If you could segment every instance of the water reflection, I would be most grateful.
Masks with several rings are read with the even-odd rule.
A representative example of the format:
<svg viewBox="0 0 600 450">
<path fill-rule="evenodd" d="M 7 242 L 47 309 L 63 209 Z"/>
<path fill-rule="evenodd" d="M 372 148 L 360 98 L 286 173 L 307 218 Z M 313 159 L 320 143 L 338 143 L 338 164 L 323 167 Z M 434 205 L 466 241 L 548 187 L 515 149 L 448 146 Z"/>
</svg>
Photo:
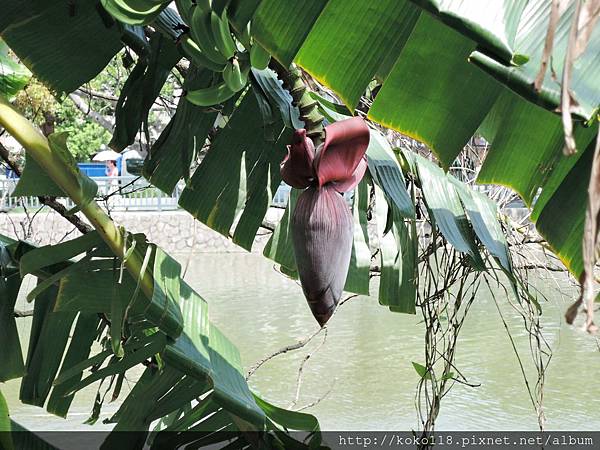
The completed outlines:
<svg viewBox="0 0 600 450">
<path fill-rule="evenodd" d="M 346 303 L 330 323 L 326 344 L 311 357 L 305 368 L 298 406 L 309 404 L 331 391 L 322 401 L 308 410 L 318 416 L 324 429 L 347 430 L 410 429 L 416 427 L 415 388 L 418 378 L 410 362 L 423 360 L 422 329 L 419 317 L 391 313 L 370 297 L 359 297 Z M 193 256 L 185 279 L 208 300 L 212 319 L 239 348 L 246 367 L 278 349 L 305 337 L 318 329 L 298 285 L 275 271 L 272 264 L 257 254 L 204 254 Z M 478 388 L 457 385 L 444 400 L 438 422 L 439 429 L 500 430 L 536 430 L 536 417 L 508 338 L 489 293 L 482 292 L 473 305 L 462 332 L 457 353 L 457 365 L 471 383 L 481 383 Z M 582 386 L 581 380 L 588 379 L 600 371 L 598 348 L 594 339 L 561 323 L 565 304 L 554 293 L 553 302 L 544 305 L 544 329 L 555 352 L 546 379 L 545 403 L 548 429 L 600 430 L 600 416 L 590 399 L 600 397 L 600 386 L 593 383 Z M 295 398 L 297 369 L 306 354 L 321 343 L 318 337 L 305 349 L 283 355 L 267 363 L 251 379 L 252 386 L 268 400 L 286 407 Z M 51 418 L 38 408 L 20 405 L 18 401 L 18 382 L 11 382 L 2 388 L 7 397 L 14 418 L 34 429 L 90 428 L 81 424 L 89 414 L 95 392 L 94 386 L 76 396 L 69 419 Z M 527 339 L 519 317 L 502 299 L 502 308 L 522 355 L 526 369 L 535 382 L 533 367 L 529 359 Z M 116 409 L 117 405 L 109 404 L 103 411 L 103 418 Z M 20 319 L 19 327 L 22 332 L 29 328 L 28 319 Z M 183 263 L 187 255 L 180 255 Z"/>
</svg>

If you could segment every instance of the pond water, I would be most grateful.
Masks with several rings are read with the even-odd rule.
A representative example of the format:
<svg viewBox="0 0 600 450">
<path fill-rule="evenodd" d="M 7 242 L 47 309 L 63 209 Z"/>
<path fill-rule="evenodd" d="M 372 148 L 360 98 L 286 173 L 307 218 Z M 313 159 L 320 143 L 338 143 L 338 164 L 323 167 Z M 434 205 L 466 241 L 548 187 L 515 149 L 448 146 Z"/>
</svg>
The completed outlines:
<svg viewBox="0 0 600 450">
<path fill-rule="evenodd" d="M 331 321 L 325 344 L 313 354 L 305 366 L 298 405 L 308 405 L 328 393 L 318 404 L 306 410 L 318 416 L 324 430 L 404 430 L 416 428 L 418 423 L 415 407 L 415 389 L 419 378 L 410 362 L 423 362 L 423 329 L 420 316 L 396 314 L 378 305 L 376 298 L 358 297 L 345 303 Z M 279 274 L 270 262 L 259 254 L 197 254 L 190 259 L 186 280 L 209 301 L 211 318 L 240 349 L 245 367 L 249 367 L 262 358 L 313 333 L 318 328 L 303 298 L 300 286 Z M 457 366 L 475 387 L 456 385 L 444 399 L 437 424 L 439 430 L 537 430 L 537 420 L 509 339 L 490 294 L 482 290 L 472 307 L 460 336 L 457 353 Z M 595 338 L 563 323 L 563 313 L 572 298 L 558 295 L 551 282 L 540 283 L 552 301 L 544 304 L 544 330 L 553 350 L 553 357 L 546 375 L 545 394 L 546 428 L 552 430 L 599 430 L 600 426 L 597 401 L 600 396 L 600 385 L 591 381 L 600 371 L 600 348 Z M 18 400 L 19 381 L 12 381 L 1 387 L 8 400 L 13 418 L 29 428 L 37 430 L 78 429 L 101 429 L 107 426 L 100 424 L 92 428 L 82 423 L 89 415 L 96 390 L 91 386 L 77 395 L 68 420 L 49 416 L 42 409 L 20 404 Z M 318 337 L 305 348 L 279 356 L 264 365 L 250 380 L 252 387 L 268 400 L 282 406 L 288 406 L 295 396 L 298 366 L 307 354 L 321 343 Z M 500 295 L 500 305 L 510 327 L 531 380 L 535 383 L 536 376 L 529 361 L 528 341 L 520 318 Z M 30 319 L 19 319 L 19 327 L 25 340 Z M 119 406 L 113 403 L 105 405 L 101 418 L 106 417 Z M 178 257 L 185 264 L 187 254 Z"/>
</svg>

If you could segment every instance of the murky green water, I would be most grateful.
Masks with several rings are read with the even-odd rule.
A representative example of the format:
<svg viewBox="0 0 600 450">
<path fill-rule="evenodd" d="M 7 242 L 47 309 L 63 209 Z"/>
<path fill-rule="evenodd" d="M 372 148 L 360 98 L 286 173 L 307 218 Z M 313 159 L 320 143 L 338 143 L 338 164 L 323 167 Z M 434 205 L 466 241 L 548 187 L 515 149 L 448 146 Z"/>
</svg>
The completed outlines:
<svg viewBox="0 0 600 450">
<path fill-rule="evenodd" d="M 380 306 L 374 298 L 360 297 L 348 302 L 340 309 L 330 324 L 326 343 L 310 359 L 305 367 L 298 406 L 309 404 L 331 390 L 321 402 L 307 411 L 317 415 L 324 429 L 349 430 L 411 429 L 417 426 L 415 407 L 415 388 L 418 378 L 410 362 L 423 360 L 422 326 L 419 317 L 395 314 Z M 273 265 L 257 254 L 201 254 L 193 257 L 185 279 L 209 301 L 212 319 L 241 350 L 244 364 L 248 367 L 265 356 L 314 332 L 317 326 L 310 314 L 298 285 L 274 271 Z M 491 297 L 482 291 L 472 308 L 461 335 L 457 357 L 458 367 L 471 383 L 482 385 L 476 388 L 457 385 L 444 399 L 438 422 L 438 429 L 499 430 L 537 430 L 537 420 L 510 343 Z M 543 305 L 546 337 L 553 347 L 553 358 L 546 376 L 545 403 L 548 429 L 599 430 L 600 424 L 597 401 L 600 396 L 600 384 L 592 382 L 600 370 L 600 350 L 595 339 L 562 323 L 562 313 L 570 300 L 552 292 L 551 283 L 541 283 L 552 296 L 552 302 Z M 295 398 L 298 365 L 307 353 L 322 341 L 316 338 L 312 344 L 301 350 L 283 355 L 267 363 L 251 379 L 252 386 L 269 401 L 286 407 Z M 21 405 L 18 401 L 18 381 L 2 386 L 14 418 L 34 430 L 91 429 L 82 423 L 89 414 L 95 392 L 95 388 L 89 388 L 77 395 L 68 420 L 49 416 L 39 408 Z M 528 344 L 519 316 L 504 302 L 502 307 L 533 382 L 536 378 L 528 359 Z M 114 411 L 118 405 L 109 404 L 104 407 L 102 418 Z M 20 319 L 20 330 L 28 329 L 27 319 Z M 181 254 L 182 263 L 188 257 Z"/>
</svg>

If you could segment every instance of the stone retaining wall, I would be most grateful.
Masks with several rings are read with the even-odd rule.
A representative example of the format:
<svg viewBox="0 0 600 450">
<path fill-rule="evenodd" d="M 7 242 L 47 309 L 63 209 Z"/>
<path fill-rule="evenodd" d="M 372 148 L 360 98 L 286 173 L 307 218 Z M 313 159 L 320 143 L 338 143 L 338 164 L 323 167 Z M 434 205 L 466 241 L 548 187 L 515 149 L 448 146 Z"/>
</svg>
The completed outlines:
<svg viewBox="0 0 600 450">
<path fill-rule="evenodd" d="M 196 220 L 188 213 L 183 211 L 166 211 L 162 212 L 130 212 L 112 213 L 112 217 L 118 225 L 122 225 L 129 231 L 135 233 L 144 233 L 150 241 L 157 244 L 169 253 L 182 252 L 193 248 L 195 252 L 245 252 L 246 250 L 234 244 L 230 240 Z M 56 213 L 43 210 L 34 217 L 19 213 L 12 214 L 0 214 L 0 233 L 14 238 L 25 239 L 37 245 L 54 244 L 63 240 L 69 240 L 80 234 L 70 223 Z M 263 235 L 256 238 L 253 250 L 261 252 L 269 236 Z"/>
<path fill-rule="evenodd" d="M 246 250 L 234 244 L 230 240 L 196 220 L 188 213 L 184 211 L 165 211 L 161 212 L 114 212 L 112 216 L 116 223 L 123 226 L 129 231 L 135 233 L 144 233 L 150 241 L 156 243 L 166 251 L 170 253 L 190 251 L 193 247 L 194 252 L 207 253 L 215 252 L 224 253 L 246 252 Z M 15 238 L 24 239 L 37 245 L 54 244 L 66 239 L 72 239 L 80 234 L 70 223 L 57 214 L 44 209 L 34 217 L 20 213 L 0 214 L 0 233 Z M 526 218 L 528 211 L 524 208 L 513 208 L 504 211 L 514 220 L 520 221 Z M 253 252 L 261 252 L 268 239 L 269 234 L 263 234 L 259 233 L 253 245 Z M 266 219 L 267 223 L 277 223 L 283 213 L 282 209 L 271 208 L 268 212 Z M 373 227 L 369 227 L 370 239 L 373 243 L 377 232 Z"/>
</svg>

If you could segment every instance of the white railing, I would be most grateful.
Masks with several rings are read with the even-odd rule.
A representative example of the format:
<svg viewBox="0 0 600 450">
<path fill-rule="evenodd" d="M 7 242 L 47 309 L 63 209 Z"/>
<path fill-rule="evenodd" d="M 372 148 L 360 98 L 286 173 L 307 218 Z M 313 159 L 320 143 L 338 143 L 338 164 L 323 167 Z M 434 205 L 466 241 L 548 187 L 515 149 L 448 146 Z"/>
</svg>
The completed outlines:
<svg viewBox="0 0 600 450">
<path fill-rule="evenodd" d="M 110 210 L 130 210 L 134 211 L 151 210 L 173 210 L 178 209 L 178 202 L 183 186 L 177 185 L 173 193 L 169 195 L 152 186 L 143 177 L 129 176 L 120 177 L 96 177 L 92 178 L 98 185 L 97 201 L 104 203 Z M 41 203 L 37 197 L 18 197 L 12 195 L 19 179 L 7 178 L 0 178 L 0 209 L 5 211 L 19 208 L 34 209 L 41 207 Z M 75 205 L 67 198 L 61 198 L 57 200 L 68 208 Z"/>
<path fill-rule="evenodd" d="M 97 200 L 111 210 L 120 211 L 158 211 L 179 209 L 178 203 L 180 195 L 185 186 L 183 182 L 178 183 L 171 195 L 166 194 L 157 188 L 150 185 L 143 177 L 129 176 L 120 177 L 97 177 L 91 178 L 99 185 Z M 13 196 L 12 193 L 17 185 L 18 179 L 1 177 L 0 182 L 0 211 L 7 211 L 21 208 L 30 210 L 40 208 L 42 204 L 37 197 L 21 197 Z M 291 187 L 283 183 L 278 187 L 271 204 L 276 207 L 286 207 Z M 474 189 L 489 195 L 493 193 L 488 185 L 473 185 Z M 68 208 L 72 208 L 74 205 L 69 198 L 61 198 L 57 200 Z M 347 193 L 345 198 L 351 203 L 351 195 Z"/>
<path fill-rule="evenodd" d="M 159 189 L 150 185 L 143 177 L 129 176 L 119 177 L 96 177 L 92 178 L 98 185 L 97 199 L 101 204 L 105 204 L 108 209 L 118 211 L 152 211 L 175 210 L 179 208 L 178 203 L 181 192 L 185 186 L 183 182 L 178 183 L 171 195 L 166 194 Z M 17 209 L 36 209 L 43 206 L 37 197 L 21 197 L 13 196 L 12 193 L 17 185 L 18 179 L 2 177 L 0 181 L 0 210 L 5 211 Z M 285 207 L 289 196 L 290 187 L 282 184 L 276 192 L 272 204 L 279 207 Z M 70 208 L 75 205 L 67 198 L 59 198 L 59 202 Z"/>
</svg>

